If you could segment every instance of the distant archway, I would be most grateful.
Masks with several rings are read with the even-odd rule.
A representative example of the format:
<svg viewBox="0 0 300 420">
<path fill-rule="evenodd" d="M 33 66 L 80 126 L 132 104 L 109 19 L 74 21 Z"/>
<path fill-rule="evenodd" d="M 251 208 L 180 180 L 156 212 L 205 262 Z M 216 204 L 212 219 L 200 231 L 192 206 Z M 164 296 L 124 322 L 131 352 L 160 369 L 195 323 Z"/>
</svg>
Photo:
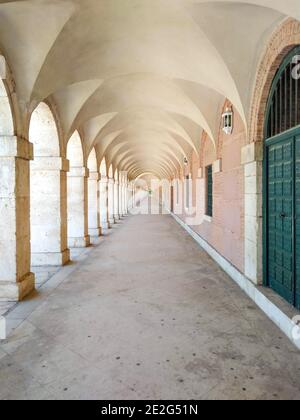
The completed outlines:
<svg viewBox="0 0 300 420">
<path fill-rule="evenodd" d="M 67 245 L 66 226 L 66 199 L 65 195 L 67 166 L 65 160 L 61 158 L 60 147 L 60 141 L 57 126 L 52 112 L 49 106 L 45 103 L 40 103 L 31 116 L 29 128 L 29 139 L 34 148 L 34 159 L 31 163 L 30 168 L 30 187 L 31 203 L 30 207 L 31 215 L 31 240 L 32 266 L 55 265 L 64 265 L 69 259 L 69 253 Z"/>
<path fill-rule="evenodd" d="M 103 177 L 107 176 L 107 167 L 105 158 L 103 158 L 100 165 L 100 172 L 101 176 L 105 176 Z"/>
<path fill-rule="evenodd" d="M 115 184 L 114 177 L 113 167 L 111 164 L 108 171 L 108 206 L 109 222 L 111 226 L 115 223 L 115 219 L 114 215 L 115 211 L 115 206 L 114 202 L 115 198 L 114 185 Z"/>
<path fill-rule="evenodd" d="M 87 247 L 90 243 L 90 238 L 88 234 L 88 170 L 84 165 L 84 157 L 82 143 L 79 133 L 76 130 L 68 142 L 67 149 L 67 157 L 70 163 L 70 171 L 68 175 L 68 243 L 70 248 Z"/>
<path fill-rule="evenodd" d="M 89 235 L 92 237 L 97 237 L 101 235 L 100 219 L 99 184 L 99 180 L 100 178 L 98 170 L 98 165 L 96 153 L 95 149 L 93 148 L 89 156 L 88 161 L 89 178 L 88 179 L 88 221 Z"/>
<path fill-rule="evenodd" d="M 13 116 L 10 104 L 10 102 L 4 82 L 0 79 L 0 136 L 13 136 L 15 131 L 14 128 Z"/>
</svg>

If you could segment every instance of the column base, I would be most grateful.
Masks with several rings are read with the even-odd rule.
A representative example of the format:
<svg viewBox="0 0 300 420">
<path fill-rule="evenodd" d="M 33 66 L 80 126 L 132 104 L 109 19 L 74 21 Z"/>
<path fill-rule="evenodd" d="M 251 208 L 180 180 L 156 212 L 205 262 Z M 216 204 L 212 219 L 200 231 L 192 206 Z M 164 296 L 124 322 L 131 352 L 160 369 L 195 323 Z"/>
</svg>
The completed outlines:
<svg viewBox="0 0 300 420">
<path fill-rule="evenodd" d="M 68 242 L 69 248 L 84 248 L 90 246 L 90 236 L 85 236 L 87 237 L 75 238 L 68 238 Z"/>
<path fill-rule="evenodd" d="M 106 230 L 110 228 L 110 226 L 109 222 L 101 222 L 101 227 L 103 231 L 105 229 Z"/>
<path fill-rule="evenodd" d="M 34 266 L 38 267 L 45 266 L 63 266 L 69 262 L 70 260 L 70 253 L 69 249 L 66 249 L 65 251 L 57 253 L 32 253 L 31 258 L 31 265 Z"/>
<path fill-rule="evenodd" d="M 115 222 L 116 221 L 120 220 L 120 215 L 118 214 L 116 215 L 114 215 Z"/>
<path fill-rule="evenodd" d="M 101 227 L 97 228 L 93 228 L 89 229 L 89 236 L 92 237 L 100 237 L 102 235 L 102 231 Z"/>
<path fill-rule="evenodd" d="M 0 282 L 0 302 L 17 302 L 22 300 L 33 291 L 35 290 L 35 276 L 33 273 L 29 273 L 19 282 Z"/>
</svg>

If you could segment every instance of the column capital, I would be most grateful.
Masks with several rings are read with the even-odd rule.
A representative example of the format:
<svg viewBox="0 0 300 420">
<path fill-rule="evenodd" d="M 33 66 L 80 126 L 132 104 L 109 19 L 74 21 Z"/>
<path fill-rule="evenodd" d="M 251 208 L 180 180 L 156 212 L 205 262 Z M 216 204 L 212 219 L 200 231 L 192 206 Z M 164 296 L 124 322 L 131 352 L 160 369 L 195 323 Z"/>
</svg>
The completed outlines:
<svg viewBox="0 0 300 420">
<path fill-rule="evenodd" d="M 60 171 L 68 172 L 70 170 L 70 166 L 69 162 L 70 161 L 65 158 L 61 157 L 41 157 L 37 156 L 37 158 L 36 156 L 31 164 L 31 169 L 33 170 Z"/>
<path fill-rule="evenodd" d="M 99 181 L 100 179 L 100 174 L 96 171 L 89 171 L 89 180 L 94 180 Z"/>
<path fill-rule="evenodd" d="M 108 177 L 106 176 L 101 176 L 100 181 L 99 182 L 103 184 L 107 184 L 108 182 Z"/>
<path fill-rule="evenodd" d="M 213 173 L 216 174 L 222 172 L 222 159 L 218 159 L 220 160 L 216 160 L 213 164 Z"/>
<path fill-rule="evenodd" d="M 33 160 L 33 144 L 26 140 L 15 136 L 0 136 L 0 157 L 14 157 L 26 160 Z"/>
<path fill-rule="evenodd" d="M 85 167 L 71 167 L 70 170 L 70 172 L 68 172 L 68 176 L 71 177 L 88 177 L 89 175 L 89 170 Z"/>
<path fill-rule="evenodd" d="M 257 161 L 262 161 L 263 159 L 263 143 L 261 142 L 253 142 L 243 147 L 241 153 L 241 164 L 244 165 Z"/>
</svg>

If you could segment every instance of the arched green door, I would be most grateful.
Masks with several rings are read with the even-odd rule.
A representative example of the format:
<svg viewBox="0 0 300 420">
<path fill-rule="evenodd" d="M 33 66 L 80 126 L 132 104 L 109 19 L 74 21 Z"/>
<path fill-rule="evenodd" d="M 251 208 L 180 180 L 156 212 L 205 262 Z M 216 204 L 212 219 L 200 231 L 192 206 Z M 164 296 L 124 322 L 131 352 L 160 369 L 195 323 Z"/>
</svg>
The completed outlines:
<svg viewBox="0 0 300 420">
<path fill-rule="evenodd" d="M 264 155 L 264 222 L 265 230 L 264 235 L 265 247 L 264 260 L 265 284 L 273 289 L 294 306 L 300 308 L 300 47 L 297 47 L 286 57 L 273 82 L 268 104 L 266 124 L 266 135 Z"/>
</svg>

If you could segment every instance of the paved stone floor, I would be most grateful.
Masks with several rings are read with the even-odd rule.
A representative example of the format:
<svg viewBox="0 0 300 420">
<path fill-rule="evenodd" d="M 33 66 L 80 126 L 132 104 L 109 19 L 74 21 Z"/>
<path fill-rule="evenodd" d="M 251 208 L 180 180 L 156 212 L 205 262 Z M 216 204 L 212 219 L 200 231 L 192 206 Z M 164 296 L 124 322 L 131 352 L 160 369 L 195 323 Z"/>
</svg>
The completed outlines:
<svg viewBox="0 0 300 420">
<path fill-rule="evenodd" d="M 77 262 L 67 276 L 47 293 L 41 288 L 42 297 L 35 308 L 13 332 L 9 339 L 0 344 L 0 399 L 300 399 L 300 354 L 288 340 L 177 224 L 170 216 L 137 216 L 128 218 L 112 230 L 81 262 Z M 19 311 L 26 307 L 26 302 L 18 305 Z M 55 281 L 55 274 L 50 281 Z"/>
<path fill-rule="evenodd" d="M 35 283 L 36 289 L 39 289 L 55 275 L 62 268 L 58 266 L 34 267 L 34 266 L 30 269 L 35 275 Z M 0 316 L 4 316 L 12 310 L 17 304 L 13 302 L 0 302 Z M 80 249 L 75 249 L 71 250 L 71 255 L 72 261 L 76 261 L 79 256 L 84 253 L 85 250 L 82 248 L 78 248 Z"/>
</svg>

